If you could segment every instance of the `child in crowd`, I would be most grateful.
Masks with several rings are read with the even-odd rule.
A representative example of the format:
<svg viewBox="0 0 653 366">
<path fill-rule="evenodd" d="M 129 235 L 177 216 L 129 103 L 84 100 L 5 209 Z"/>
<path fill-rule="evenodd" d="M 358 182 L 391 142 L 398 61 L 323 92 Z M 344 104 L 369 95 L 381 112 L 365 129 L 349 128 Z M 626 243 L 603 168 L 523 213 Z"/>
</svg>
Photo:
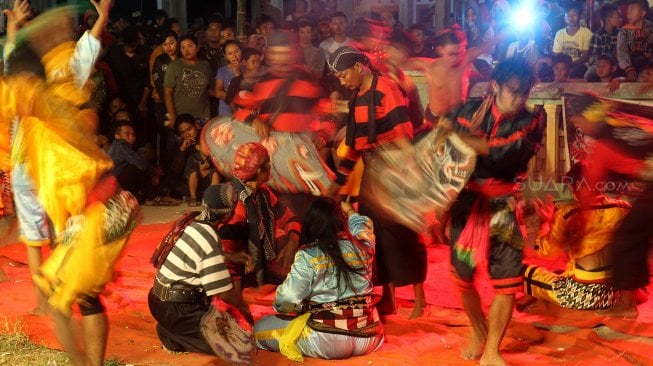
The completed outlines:
<svg viewBox="0 0 653 366">
<path fill-rule="evenodd" d="M 573 63 L 571 57 L 565 54 L 557 54 L 553 59 L 553 66 L 554 82 L 565 82 L 569 81 L 570 73 Z"/>
<path fill-rule="evenodd" d="M 227 89 L 224 101 L 230 108 L 232 112 L 238 109 L 238 106 L 234 102 L 235 97 L 243 90 L 251 92 L 253 91 L 253 87 L 256 82 L 261 71 L 262 54 L 257 49 L 251 48 L 245 48 L 242 53 L 242 57 L 243 73 L 233 78 L 230 83 Z"/>
</svg>

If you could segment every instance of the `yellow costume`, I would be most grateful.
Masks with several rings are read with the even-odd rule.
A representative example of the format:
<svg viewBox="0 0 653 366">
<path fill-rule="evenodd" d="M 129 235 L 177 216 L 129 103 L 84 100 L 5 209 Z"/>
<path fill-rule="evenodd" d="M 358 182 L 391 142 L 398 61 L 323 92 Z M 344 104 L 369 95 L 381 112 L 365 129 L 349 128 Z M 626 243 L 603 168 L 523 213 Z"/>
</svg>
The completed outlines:
<svg viewBox="0 0 653 366">
<path fill-rule="evenodd" d="M 41 267 L 41 274 L 34 276 L 34 281 L 49 297 L 49 303 L 57 310 L 65 314 L 70 314 L 70 306 L 83 294 L 96 296 L 111 278 L 113 266 L 119 255 L 136 220 L 137 206 L 128 194 L 117 194 L 108 199 L 87 204 L 88 194 L 112 168 L 113 164 L 109 156 L 95 145 L 93 135 L 98 119 L 94 111 L 78 108 L 90 98 L 88 92 L 77 87 L 68 65 L 75 46 L 74 41 L 60 45 L 48 52 L 42 59 L 46 73 L 47 82 L 35 77 L 19 76 L 0 80 L 0 135 L 9 136 L 9 129 L 14 118 L 20 117 L 11 151 L 11 162 L 26 164 L 28 173 L 36 185 L 40 202 L 52 221 L 58 245 Z M 0 149 L 0 164 L 7 164 L 8 141 L 2 139 Z"/>
<path fill-rule="evenodd" d="M 570 260 L 564 273 L 560 275 L 550 272 L 543 268 L 532 265 L 525 265 L 523 269 L 524 275 L 524 293 L 556 303 L 563 307 L 577 309 L 605 309 L 615 304 L 618 300 L 618 293 L 609 283 L 612 276 L 611 266 L 593 269 L 585 269 L 576 262 L 577 260 L 605 249 L 617 224 L 627 213 L 630 207 L 628 202 L 600 197 L 586 210 L 582 210 L 577 202 L 566 203 L 556 208 L 549 233 L 541 233 L 537 239 L 535 247 L 537 254 L 543 257 L 555 257 L 563 251 L 568 253 Z"/>
</svg>

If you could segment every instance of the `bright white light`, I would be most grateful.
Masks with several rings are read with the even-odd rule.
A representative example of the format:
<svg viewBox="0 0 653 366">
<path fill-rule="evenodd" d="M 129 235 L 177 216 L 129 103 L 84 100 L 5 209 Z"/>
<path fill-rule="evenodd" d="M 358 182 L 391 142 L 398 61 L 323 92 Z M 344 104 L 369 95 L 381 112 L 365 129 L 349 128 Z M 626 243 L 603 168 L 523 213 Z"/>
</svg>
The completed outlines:
<svg viewBox="0 0 653 366">
<path fill-rule="evenodd" d="M 535 18 L 534 13 L 534 9 L 526 6 L 522 6 L 514 12 L 513 17 L 513 23 L 518 29 L 522 29 L 534 26 L 534 20 Z"/>
</svg>

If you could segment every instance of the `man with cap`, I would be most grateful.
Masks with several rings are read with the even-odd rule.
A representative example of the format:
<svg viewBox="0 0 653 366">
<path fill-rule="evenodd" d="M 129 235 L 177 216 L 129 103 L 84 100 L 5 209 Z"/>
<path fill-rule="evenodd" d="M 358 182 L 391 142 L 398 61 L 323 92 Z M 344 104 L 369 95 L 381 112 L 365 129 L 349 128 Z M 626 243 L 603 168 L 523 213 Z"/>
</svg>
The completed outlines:
<svg viewBox="0 0 653 366">
<path fill-rule="evenodd" d="M 246 252 L 251 256 L 255 285 L 260 286 L 266 284 L 280 284 L 286 277 L 298 246 L 299 234 L 301 229 L 299 221 L 291 210 L 281 204 L 278 198 L 265 184 L 270 176 L 270 160 L 267 149 L 259 143 L 251 142 L 239 146 L 235 154 L 232 173 L 232 184 L 238 195 L 238 200 L 233 217 L 225 224 L 220 226 L 219 231 L 225 252 L 233 253 Z M 240 288 L 242 278 L 247 268 L 237 263 L 227 263 L 236 287 Z"/>
<path fill-rule="evenodd" d="M 384 75 L 378 74 L 370 64 L 369 59 L 361 51 L 349 46 L 338 48 L 330 57 L 328 66 L 343 86 L 354 91 L 354 97 L 349 106 L 350 110 L 347 122 L 345 143 L 348 148 L 347 154 L 341 161 L 336 174 L 337 178 L 331 189 L 332 194 L 346 183 L 349 175 L 358 159 L 363 158 L 366 164 L 377 158 L 377 149 L 399 149 L 409 147 L 413 136 L 413 126 L 409 115 L 407 98 L 396 82 Z M 378 272 L 377 281 L 384 286 L 383 296 L 379 304 L 379 311 L 386 314 L 396 313 L 397 309 L 394 294 L 395 286 L 413 285 L 415 290 L 415 306 L 410 318 L 421 316 L 426 308 L 426 302 L 423 287 L 427 266 L 425 246 L 418 241 L 417 235 L 414 231 L 379 214 L 372 209 L 372 197 L 366 194 L 375 182 L 371 182 L 366 171 L 363 171 L 359 201 L 361 214 L 368 216 L 375 222 L 379 223 L 375 228 L 377 243 L 376 261 Z"/>
<path fill-rule="evenodd" d="M 185 229 L 168 254 L 165 260 L 156 273 L 154 284 L 148 295 L 148 303 L 151 314 L 157 321 L 156 331 L 165 348 L 177 352 L 194 352 L 215 354 L 200 332 L 200 321 L 211 308 L 212 297 L 217 296 L 226 303 L 238 309 L 250 323 L 254 322 L 248 306 L 244 301 L 240 292 L 233 286 L 231 277 L 225 263 L 226 260 L 240 260 L 247 263 L 248 258 L 244 256 L 238 259 L 232 257 L 227 259 L 222 249 L 221 239 L 215 229 L 217 225 L 227 222 L 232 216 L 238 200 L 236 191 L 232 185 L 228 183 L 209 186 L 205 192 L 203 198 L 203 210 Z"/>
</svg>

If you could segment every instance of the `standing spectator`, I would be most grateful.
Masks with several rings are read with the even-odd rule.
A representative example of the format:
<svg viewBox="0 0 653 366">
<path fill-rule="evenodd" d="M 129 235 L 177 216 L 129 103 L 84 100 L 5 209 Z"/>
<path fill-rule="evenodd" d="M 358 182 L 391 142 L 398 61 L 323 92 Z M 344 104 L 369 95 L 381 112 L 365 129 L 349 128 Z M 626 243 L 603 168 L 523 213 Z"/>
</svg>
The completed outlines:
<svg viewBox="0 0 653 366">
<path fill-rule="evenodd" d="M 276 24 L 273 18 L 264 14 L 258 18 L 256 28 L 256 33 L 266 38 L 266 41 L 275 29 L 276 28 Z"/>
<path fill-rule="evenodd" d="M 325 40 L 320 43 L 319 48 L 323 50 L 326 60 L 336 50 L 341 47 L 349 45 L 351 43 L 351 39 L 347 35 L 347 16 L 342 12 L 337 12 L 330 16 L 330 28 L 333 36 Z"/>
<path fill-rule="evenodd" d="M 590 41 L 593 33 L 588 29 L 580 25 L 580 17 L 581 11 L 580 6 L 576 4 L 572 4 L 566 10 L 565 14 L 566 28 L 560 29 L 555 36 L 552 51 L 555 54 L 568 54 L 572 59 L 573 65 L 569 75 L 573 78 L 583 78 L 586 70 L 587 69 L 585 65 L 589 58 Z"/>
<path fill-rule="evenodd" d="M 249 36 L 247 45 L 249 48 L 253 48 L 257 50 L 263 55 L 265 54 L 265 51 L 267 47 L 267 39 L 263 36 L 259 34 L 253 34 Z"/>
<path fill-rule="evenodd" d="M 253 88 L 261 71 L 261 65 L 262 55 L 258 50 L 251 48 L 245 48 L 242 53 L 243 73 L 233 78 L 230 83 L 224 100 L 230 107 L 232 112 L 235 112 L 239 106 L 233 100 L 244 90 L 249 92 L 253 92 Z"/>
<path fill-rule="evenodd" d="M 212 76 L 213 74 L 214 76 L 218 69 L 225 64 L 224 55 L 220 41 L 220 33 L 223 27 L 223 23 L 222 19 L 216 16 L 214 16 L 209 19 L 206 31 L 207 42 L 207 46 L 200 49 L 200 58 L 207 60 L 211 67 Z"/>
<path fill-rule="evenodd" d="M 284 20 L 282 12 L 276 7 L 272 5 L 270 0 L 260 0 L 261 12 L 263 14 L 270 18 L 276 24 L 280 24 Z"/>
<path fill-rule="evenodd" d="M 426 38 L 425 33 L 425 29 L 421 26 L 417 24 L 411 26 L 409 30 L 411 38 L 412 44 L 413 57 L 437 58 L 436 52 L 429 46 L 425 42 Z"/>
<path fill-rule="evenodd" d="M 214 16 L 209 19 L 206 34 L 207 46 L 200 48 L 200 58 L 208 61 L 211 68 L 211 75 L 215 75 L 220 67 L 224 66 L 225 62 L 223 49 L 220 40 L 220 33 L 223 27 L 223 21 L 219 16 Z M 214 96 L 210 98 L 211 102 L 211 117 L 218 115 L 219 101 Z"/>
<path fill-rule="evenodd" d="M 177 59 L 179 51 L 177 34 L 173 31 L 168 31 L 165 35 L 162 47 L 164 52 L 155 59 L 152 69 L 151 78 L 155 93 L 161 97 L 165 94 L 164 89 L 165 74 L 169 64 Z M 155 116 L 157 124 L 158 137 L 157 142 L 157 155 L 162 161 L 167 162 L 169 154 L 172 150 L 170 143 L 174 141 L 174 137 L 170 128 L 166 126 L 166 110 L 163 98 L 159 98 L 154 100 Z M 167 167 L 169 164 L 160 164 Z"/>
<path fill-rule="evenodd" d="M 113 46 L 110 48 L 106 57 L 109 64 L 114 73 L 122 99 L 126 102 L 130 111 L 133 115 L 138 116 L 136 127 L 139 134 L 145 137 L 147 129 L 145 124 L 147 113 L 147 105 L 150 94 L 148 66 L 149 52 L 143 47 L 139 45 L 138 30 L 133 27 L 128 27 L 123 31 L 121 43 Z"/>
<path fill-rule="evenodd" d="M 231 40 L 231 41 L 236 40 L 236 31 L 234 27 L 230 25 L 226 25 L 220 32 L 220 41 L 221 45 L 224 45 L 224 43 Z"/>
<path fill-rule="evenodd" d="M 215 76 L 215 83 L 214 96 L 221 101 L 219 107 L 218 114 L 221 116 L 231 116 L 231 109 L 225 99 L 229 85 L 232 79 L 242 73 L 242 67 L 241 63 L 242 59 L 242 53 L 240 47 L 236 41 L 227 41 L 224 46 L 225 59 L 227 60 L 227 64 L 219 69 L 218 70 Z"/>
<path fill-rule="evenodd" d="M 591 66 L 585 76 L 585 80 L 594 79 L 596 75 L 596 70 L 599 56 L 604 55 L 616 56 L 617 37 L 622 19 L 619 8 L 609 3 L 601 8 L 600 13 L 603 26 L 598 32 L 592 35 L 589 52 L 590 64 Z"/>
<path fill-rule="evenodd" d="M 315 38 L 313 43 L 318 45 L 322 42 L 330 38 L 331 36 L 330 20 L 326 17 L 322 17 L 317 24 L 317 31 L 315 35 Z M 316 23 L 311 22 L 312 25 Z"/>
<path fill-rule="evenodd" d="M 330 14 L 326 13 L 326 6 L 324 2 L 320 0 L 311 0 L 311 6 L 310 10 L 308 14 L 309 21 L 313 24 L 317 24 L 325 15 L 329 16 Z"/>
<path fill-rule="evenodd" d="M 618 34 L 617 39 L 617 58 L 619 63 L 619 67 L 626 72 L 626 80 L 631 81 L 636 81 L 638 74 L 645 65 L 649 62 L 653 45 L 653 24 L 645 19 L 648 8 L 648 3 L 644 0 L 631 1 L 628 7 L 627 16 L 628 24 L 623 27 Z"/>
<path fill-rule="evenodd" d="M 308 4 L 306 0 L 296 0 L 296 4 L 294 12 L 286 17 L 286 21 L 296 23 L 302 20 L 309 20 L 308 15 Z"/>
<path fill-rule="evenodd" d="M 299 45 L 303 51 L 303 62 L 309 69 L 317 79 L 321 78 L 324 73 L 326 61 L 323 51 L 313 45 L 312 42 L 313 26 L 306 20 L 301 20 L 297 26 L 297 32 L 299 39 Z"/>
<path fill-rule="evenodd" d="M 167 30 L 166 23 L 169 18 L 167 12 L 161 9 L 157 9 L 154 14 L 154 22 L 152 26 L 151 39 L 150 37 L 151 44 L 155 47 L 163 43 L 165 38 L 165 34 Z"/>
<path fill-rule="evenodd" d="M 205 120 L 210 118 L 210 110 L 209 91 L 210 81 L 212 77 L 210 73 L 210 66 L 208 62 L 198 58 L 198 49 L 196 39 L 190 35 L 186 35 L 180 38 L 180 58 L 169 64 L 165 74 L 164 88 L 165 103 L 169 121 L 174 121 L 179 114 L 186 113 L 190 114 L 196 118 Z"/>
</svg>

